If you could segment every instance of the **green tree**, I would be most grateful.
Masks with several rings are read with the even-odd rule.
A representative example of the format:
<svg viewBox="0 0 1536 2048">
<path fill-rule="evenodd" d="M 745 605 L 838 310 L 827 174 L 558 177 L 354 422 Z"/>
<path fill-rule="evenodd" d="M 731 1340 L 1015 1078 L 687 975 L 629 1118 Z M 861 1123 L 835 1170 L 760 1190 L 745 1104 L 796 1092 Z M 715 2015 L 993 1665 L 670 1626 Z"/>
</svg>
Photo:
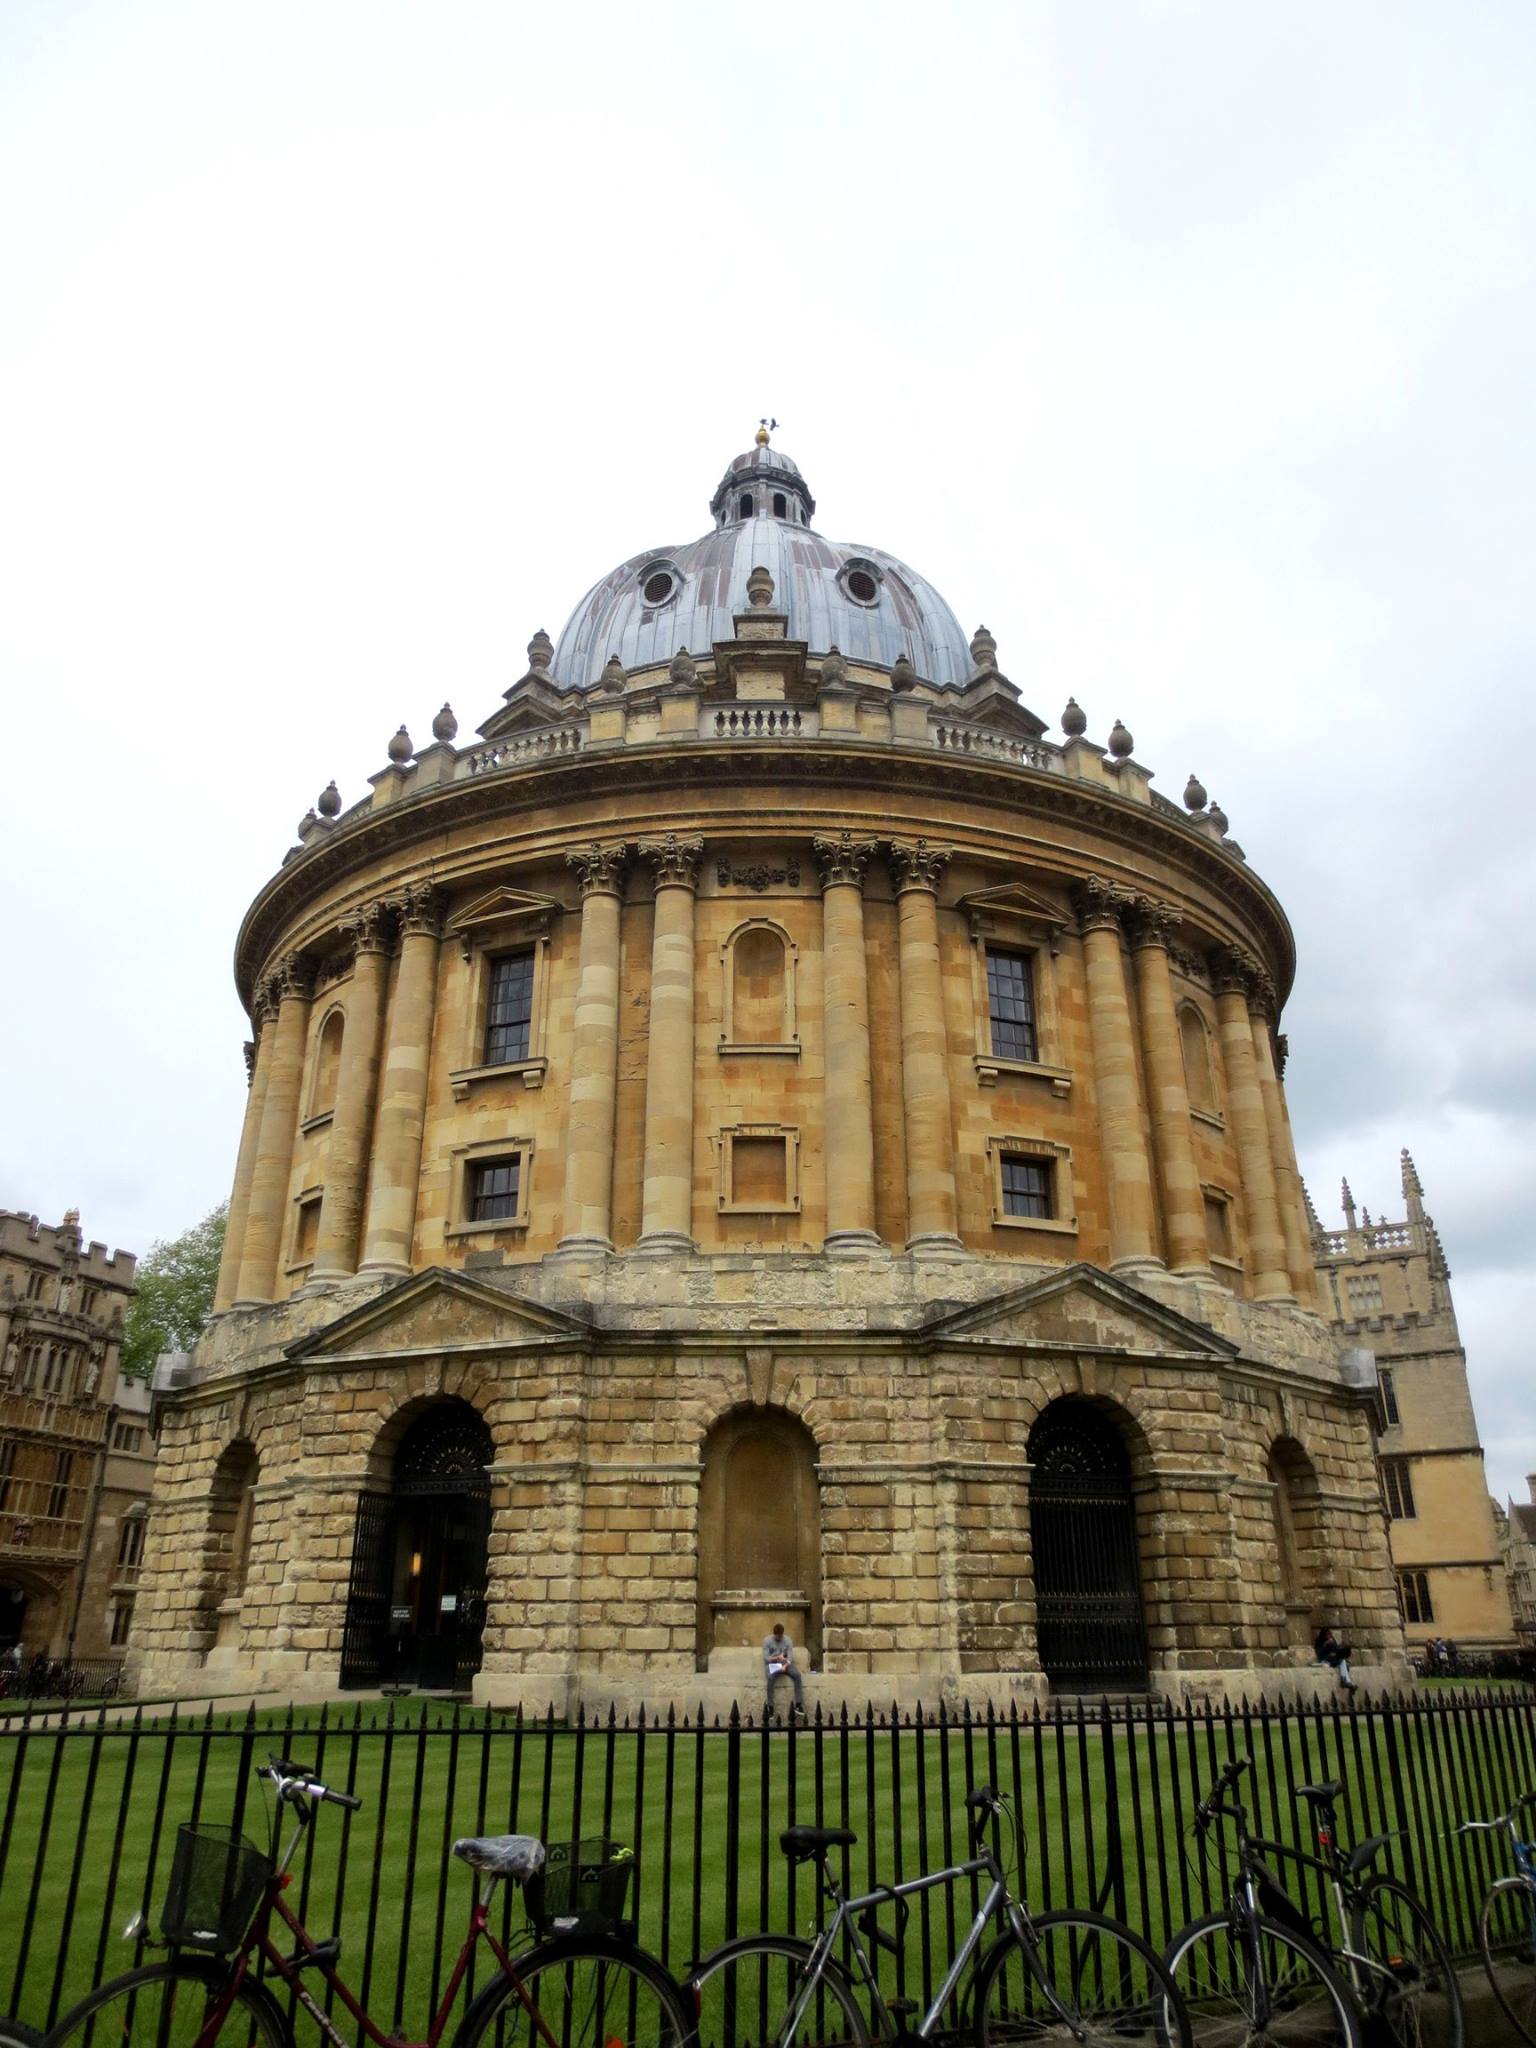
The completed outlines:
<svg viewBox="0 0 1536 2048">
<path fill-rule="evenodd" d="M 175 1239 L 156 1241 L 137 1267 L 135 1292 L 126 1311 L 121 1359 L 123 1374 L 133 1378 L 148 1378 L 160 1351 L 191 1349 L 211 1309 L 226 1229 L 227 1205 L 221 1205 Z"/>
</svg>

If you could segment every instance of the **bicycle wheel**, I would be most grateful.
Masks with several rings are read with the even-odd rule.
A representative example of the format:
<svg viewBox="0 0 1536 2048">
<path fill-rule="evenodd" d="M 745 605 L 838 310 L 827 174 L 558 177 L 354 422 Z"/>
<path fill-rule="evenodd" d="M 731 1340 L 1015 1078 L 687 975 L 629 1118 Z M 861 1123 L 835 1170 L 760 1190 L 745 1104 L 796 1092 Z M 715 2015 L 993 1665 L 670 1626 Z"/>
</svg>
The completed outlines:
<svg viewBox="0 0 1536 2048">
<path fill-rule="evenodd" d="M 134 1970 L 100 1985 L 60 2019 L 46 2037 L 47 2048 L 194 2048 L 229 1971 L 224 1963 L 184 1957 Z M 292 2048 L 292 2038 L 278 2006 L 259 1984 L 243 1983 L 215 2038 L 218 2048 Z"/>
<path fill-rule="evenodd" d="M 1034 1918 L 1040 1969 L 1071 2022 L 1074 2038 L 1088 2048 L 1100 2043 L 1120 2048 L 1190 2048 L 1188 2024 L 1171 1974 L 1149 1945 L 1124 1925 L 1089 1911 L 1061 1910 Z M 1064 2038 L 1061 2014 L 1049 1999 L 1016 1937 L 1010 1933 L 990 1949 L 979 1966 L 974 1995 L 974 2029 L 979 2048 Z"/>
<path fill-rule="evenodd" d="M 1373 1879 L 1352 1916 L 1351 1937 L 1352 1947 L 1373 1959 L 1385 1974 L 1360 1971 L 1359 1995 L 1369 2016 L 1399 2048 L 1464 2048 L 1465 2022 L 1458 1975 L 1447 1947 L 1422 1904 L 1408 1889 L 1392 1878 Z"/>
<path fill-rule="evenodd" d="M 696 2008 L 697 2048 L 768 2048 L 779 2040 L 813 1951 L 810 1944 L 788 1937 L 748 1936 L 724 1945 L 698 1966 L 688 1984 Z M 867 2048 L 868 2032 L 858 2001 L 843 1971 L 829 1959 L 806 2018 L 796 2036 L 796 2048 L 812 2048 L 812 2044 L 853 2044 L 853 2048 Z"/>
<path fill-rule="evenodd" d="M 549 1941 L 514 1959 L 517 1976 L 558 2048 L 685 2048 L 693 2029 L 681 1988 L 657 1960 L 617 1939 L 575 1936 Z M 454 2048 L 547 2048 L 547 2041 L 509 1978 L 498 1975 L 477 1995 L 455 2037 Z"/>
<path fill-rule="evenodd" d="M 43 2035 L 20 2022 L 7 2017 L 0 2017 L 0 2048 L 42 2048 Z"/>
<path fill-rule="evenodd" d="M 1536 1888 L 1520 1878 L 1506 1878 L 1494 1883 L 1485 1899 L 1480 1919 L 1479 1938 L 1485 1969 L 1499 2005 L 1518 2032 L 1536 2048 Z"/>
<path fill-rule="evenodd" d="M 1256 1931 L 1264 1984 L 1252 1980 L 1248 1945 L 1228 1913 L 1216 1913 L 1190 1924 L 1175 1939 L 1163 1957 L 1184 1999 L 1195 2048 L 1361 2048 L 1361 2033 L 1352 2003 L 1324 1953 L 1295 1932 L 1272 1921 L 1258 1920 Z"/>
</svg>

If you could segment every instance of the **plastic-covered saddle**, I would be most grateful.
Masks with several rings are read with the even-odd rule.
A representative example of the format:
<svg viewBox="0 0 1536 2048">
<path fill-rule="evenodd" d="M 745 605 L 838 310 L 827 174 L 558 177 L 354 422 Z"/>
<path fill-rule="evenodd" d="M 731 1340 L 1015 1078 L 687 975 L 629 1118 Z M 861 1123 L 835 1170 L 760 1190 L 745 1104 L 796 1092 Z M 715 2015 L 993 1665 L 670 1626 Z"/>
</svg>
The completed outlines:
<svg viewBox="0 0 1536 2048">
<path fill-rule="evenodd" d="M 546 1856 L 544 1844 L 537 1837 L 515 1834 L 479 1838 L 460 1838 L 453 1843 L 453 1854 L 477 1871 L 515 1883 L 525 1882 L 544 1867 Z"/>
</svg>

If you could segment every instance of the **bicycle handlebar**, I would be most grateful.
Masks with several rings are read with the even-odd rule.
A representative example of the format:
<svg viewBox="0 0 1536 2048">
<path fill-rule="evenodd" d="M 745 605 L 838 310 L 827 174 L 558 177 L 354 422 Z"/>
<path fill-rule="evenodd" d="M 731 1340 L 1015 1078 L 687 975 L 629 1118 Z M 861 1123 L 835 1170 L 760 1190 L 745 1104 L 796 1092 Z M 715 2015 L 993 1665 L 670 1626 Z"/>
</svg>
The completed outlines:
<svg viewBox="0 0 1536 2048">
<path fill-rule="evenodd" d="M 361 1810 L 362 1802 L 359 1798 L 321 1783 L 314 1771 L 288 1759 L 272 1756 L 267 1765 L 257 1767 L 256 1775 L 274 1783 L 279 1800 L 291 1802 L 297 1797 L 306 1797 L 335 1804 L 349 1811 Z"/>
<path fill-rule="evenodd" d="M 1246 1756 L 1232 1758 L 1219 1771 L 1205 1799 L 1196 1807 L 1195 1822 L 1197 1831 L 1204 1834 L 1222 1809 L 1221 1803 L 1223 1796 L 1250 1766 L 1251 1760 Z"/>
<path fill-rule="evenodd" d="M 1517 1800 L 1507 1812 L 1491 1820 L 1467 1820 L 1461 1823 L 1454 1832 L 1460 1834 L 1482 1831 L 1496 1831 L 1502 1828 L 1513 1827 L 1516 1820 L 1524 1811 L 1536 1805 L 1536 1789 Z"/>
</svg>

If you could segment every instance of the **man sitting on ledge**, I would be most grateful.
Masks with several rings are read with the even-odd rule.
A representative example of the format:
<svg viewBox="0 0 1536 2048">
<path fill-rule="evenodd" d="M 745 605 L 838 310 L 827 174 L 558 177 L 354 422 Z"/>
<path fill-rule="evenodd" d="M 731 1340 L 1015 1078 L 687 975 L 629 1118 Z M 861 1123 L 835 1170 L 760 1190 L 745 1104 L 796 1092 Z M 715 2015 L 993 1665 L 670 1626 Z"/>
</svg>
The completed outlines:
<svg viewBox="0 0 1536 2048">
<path fill-rule="evenodd" d="M 794 1645 L 781 1622 L 775 1622 L 771 1633 L 763 1641 L 763 1651 L 766 1685 L 765 1719 L 771 1720 L 773 1715 L 775 1683 L 785 1677 L 792 1683 L 794 1694 L 794 1714 L 804 1718 L 803 1678 L 794 1661 Z"/>
</svg>

